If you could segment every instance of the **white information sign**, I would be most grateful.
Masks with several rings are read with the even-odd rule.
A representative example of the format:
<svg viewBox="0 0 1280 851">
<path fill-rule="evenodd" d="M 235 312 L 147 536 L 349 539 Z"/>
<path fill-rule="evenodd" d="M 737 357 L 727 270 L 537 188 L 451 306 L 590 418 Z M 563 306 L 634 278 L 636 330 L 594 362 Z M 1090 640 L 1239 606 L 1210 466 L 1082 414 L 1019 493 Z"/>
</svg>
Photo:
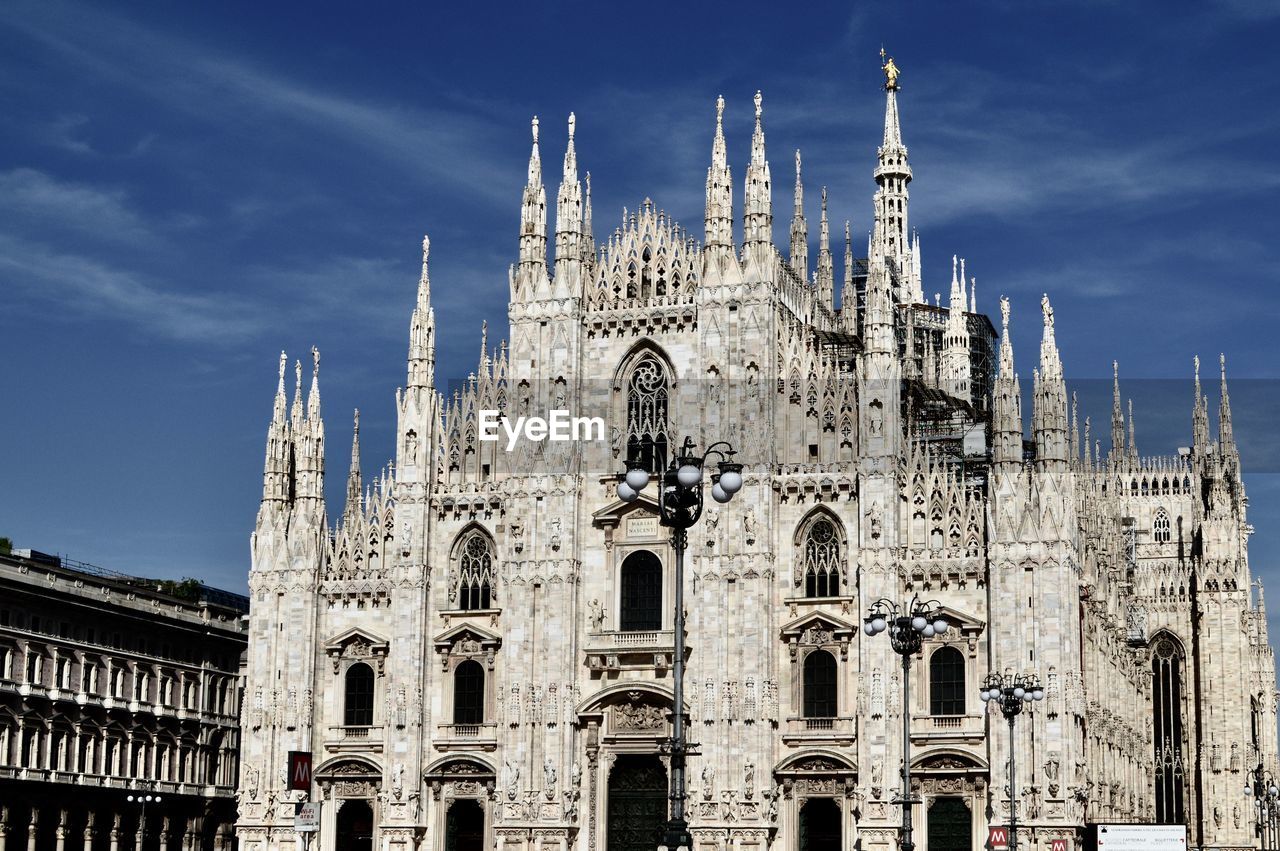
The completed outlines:
<svg viewBox="0 0 1280 851">
<path fill-rule="evenodd" d="M 321 807 L 321 802 L 306 802 L 299 805 L 295 815 L 295 830 L 301 832 L 316 832 L 320 829 Z"/>
<path fill-rule="evenodd" d="M 1185 825 L 1102 824 L 1095 826 L 1098 851 L 1187 851 L 1187 835 Z"/>
</svg>

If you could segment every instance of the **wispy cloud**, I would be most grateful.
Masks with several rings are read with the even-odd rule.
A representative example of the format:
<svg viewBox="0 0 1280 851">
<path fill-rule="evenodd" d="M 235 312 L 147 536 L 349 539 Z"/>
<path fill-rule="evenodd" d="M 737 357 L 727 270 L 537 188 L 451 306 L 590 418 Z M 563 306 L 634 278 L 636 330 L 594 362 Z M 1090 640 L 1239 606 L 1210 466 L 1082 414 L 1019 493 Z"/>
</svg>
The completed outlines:
<svg viewBox="0 0 1280 851">
<path fill-rule="evenodd" d="M 20 168 L 0 173 L 0 217 L 9 223 L 8 228 L 24 226 L 43 229 L 68 230 L 116 241 L 135 242 L 150 239 L 151 231 L 131 207 L 125 192 L 118 189 L 104 189 L 59 179 L 37 169 Z"/>
<path fill-rule="evenodd" d="M 6 291 L 10 299 L 34 300 L 56 305 L 61 315 L 99 319 L 124 320 L 174 340 L 232 343 L 258 332 L 269 318 L 238 298 L 224 294 L 176 292 L 171 282 L 158 282 L 139 273 L 106 264 L 100 260 L 53 249 L 45 245 L 0 234 L 0 275 L 7 283 Z"/>
<path fill-rule="evenodd" d="M 500 130 L 492 115 L 473 108 L 465 111 L 381 102 L 376 96 L 341 93 L 309 86 L 267 70 L 236 54 L 207 49 L 196 43 L 143 27 L 95 8 L 79 7 L 71 15 L 60 9 L 43 9 L 56 26 L 28 6 L 0 9 L 0 22 L 97 75 L 102 75 L 225 132 L 233 128 L 243 133 L 291 135 L 296 144 L 311 146 L 339 143 L 385 159 L 405 175 L 434 184 L 466 189 L 477 198 L 510 205 L 510 193 L 490 178 L 497 171 L 518 175 L 519 166 L 494 155 L 493 141 Z"/>
</svg>

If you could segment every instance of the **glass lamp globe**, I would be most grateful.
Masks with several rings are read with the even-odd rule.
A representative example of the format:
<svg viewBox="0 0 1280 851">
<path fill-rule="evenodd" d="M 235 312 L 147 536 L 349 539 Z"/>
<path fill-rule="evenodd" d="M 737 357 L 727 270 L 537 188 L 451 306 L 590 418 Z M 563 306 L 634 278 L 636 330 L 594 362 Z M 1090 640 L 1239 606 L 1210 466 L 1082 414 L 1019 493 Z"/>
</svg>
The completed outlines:
<svg viewBox="0 0 1280 851">
<path fill-rule="evenodd" d="M 684 487 L 692 487 L 698 484 L 702 479 L 702 468 L 693 464 L 685 464 L 680 467 L 677 472 L 677 481 Z"/>
<path fill-rule="evenodd" d="M 636 492 L 642 491 L 649 481 L 649 473 L 642 469 L 632 469 L 627 472 L 625 476 L 625 482 Z"/>
<path fill-rule="evenodd" d="M 871 636 L 875 634 L 875 630 L 873 624 L 869 621 L 865 621 L 863 627 L 863 631 L 865 635 Z"/>
<path fill-rule="evenodd" d="M 618 484 L 617 489 L 617 496 L 623 501 L 629 503 L 634 502 L 639 496 L 638 492 L 630 485 L 628 481 L 623 481 Z"/>
<path fill-rule="evenodd" d="M 129 802 L 133 802 L 136 798 L 131 794 L 126 796 L 126 800 Z"/>
<path fill-rule="evenodd" d="M 936 635 L 942 635 L 946 633 L 949 627 L 949 625 L 947 621 L 941 618 L 934 621 L 933 626 Z"/>
<path fill-rule="evenodd" d="M 733 494 L 739 491 L 743 485 L 743 480 L 740 472 L 733 470 L 722 472 L 720 479 L 720 484 L 726 493 Z"/>
<path fill-rule="evenodd" d="M 991 699 L 991 695 L 988 690 L 983 689 L 980 693 L 980 698 L 984 703 L 989 701 Z"/>
<path fill-rule="evenodd" d="M 923 615 L 915 615 L 910 622 L 913 629 L 919 632 L 924 630 L 928 626 L 928 621 Z"/>
<path fill-rule="evenodd" d="M 884 618 L 877 616 L 871 621 L 871 625 L 875 633 L 883 632 L 886 628 L 887 624 Z"/>
<path fill-rule="evenodd" d="M 1036 701 L 1041 701 L 1044 699 L 1045 693 L 1042 688 L 1036 688 L 1033 692 L 1033 696 Z"/>
<path fill-rule="evenodd" d="M 731 500 L 733 495 L 725 491 L 721 483 L 716 483 L 711 489 L 712 498 L 718 503 L 723 504 L 727 503 Z"/>
<path fill-rule="evenodd" d="M 933 637 L 935 634 L 935 629 L 931 624 L 927 624 L 920 632 L 924 637 L 929 638 Z"/>
<path fill-rule="evenodd" d="M 1016 686 L 1013 691 L 1013 696 L 1018 699 L 1022 699 L 1025 694 L 1025 689 L 1021 686 Z"/>
<path fill-rule="evenodd" d="M 1023 698 L 1024 702 L 1031 703 L 1034 699 L 1034 693 L 1030 691 L 1025 691 Z"/>
</svg>

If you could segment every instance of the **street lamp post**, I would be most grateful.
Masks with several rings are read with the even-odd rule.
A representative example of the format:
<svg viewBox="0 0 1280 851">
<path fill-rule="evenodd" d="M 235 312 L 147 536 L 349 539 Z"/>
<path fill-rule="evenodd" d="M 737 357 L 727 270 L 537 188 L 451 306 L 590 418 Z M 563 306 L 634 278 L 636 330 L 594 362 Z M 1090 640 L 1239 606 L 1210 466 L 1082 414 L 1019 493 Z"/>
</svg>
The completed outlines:
<svg viewBox="0 0 1280 851">
<path fill-rule="evenodd" d="M 692 842 L 685 816 L 685 765 L 689 746 L 686 741 L 683 691 L 685 668 L 684 561 L 688 530 L 696 523 L 702 512 L 704 467 L 711 456 L 718 457 L 718 471 L 712 474 L 712 498 L 718 503 L 727 503 L 743 486 L 742 465 L 733 461 L 735 451 L 729 443 L 721 441 L 712 444 L 700 455 L 690 437 L 685 437 L 679 451 L 665 470 L 659 473 L 658 503 L 661 524 L 671 529 L 671 540 L 675 553 L 674 594 L 673 733 L 670 745 L 671 756 L 670 815 L 664 841 L 668 849 L 691 848 Z M 618 475 L 617 494 L 625 502 L 634 502 L 649 482 L 650 474 L 638 457 L 628 459 L 626 472 Z"/>
<path fill-rule="evenodd" d="M 1249 773 L 1249 779 L 1245 786 L 1245 794 L 1253 799 L 1255 810 L 1255 828 L 1262 850 L 1275 849 L 1277 844 L 1277 823 L 1280 816 L 1280 786 L 1270 773 L 1264 770 L 1261 763 Z"/>
<path fill-rule="evenodd" d="M 910 658 L 921 649 L 923 639 L 946 633 L 949 624 L 941 615 L 938 601 L 921 601 L 914 595 L 910 602 L 902 607 L 884 597 L 872 603 L 864 620 L 863 631 L 869 637 L 888 631 L 892 649 L 902 657 L 903 679 L 903 723 L 902 806 L 901 851 L 913 851 L 911 806 L 913 802 L 910 781 Z"/>
<path fill-rule="evenodd" d="M 1037 678 L 1031 675 L 1006 675 L 990 674 L 985 680 L 979 695 L 985 704 L 995 700 L 1008 724 L 1009 734 L 1009 790 L 1010 800 L 1009 837 L 1009 851 L 1017 851 L 1016 818 L 1017 801 L 1014 727 L 1015 719 L 1023 710 L 1024 706 L 1044 699 L 1044 690 Z"/>
<path fill-rule="evenodd" d="M 145 851 L 146 833 L 146 811 L 148 803 L 159 805 L 161 801 L 161 796 L 148 793 L 128 794 L 125 799 L 130 803 L 140 804 L 139 833 L 138 851 Z"/>
</svg>

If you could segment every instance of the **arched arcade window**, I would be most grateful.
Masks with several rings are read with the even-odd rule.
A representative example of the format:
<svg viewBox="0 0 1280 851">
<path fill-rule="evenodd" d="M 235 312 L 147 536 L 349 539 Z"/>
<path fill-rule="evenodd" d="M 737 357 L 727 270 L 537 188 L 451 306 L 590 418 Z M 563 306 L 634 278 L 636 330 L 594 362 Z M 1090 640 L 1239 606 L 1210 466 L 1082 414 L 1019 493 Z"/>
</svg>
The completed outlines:
<svg viewBox="0 0 1280 851">
<path fill-rule="evenodd" d="M 1171 524 L 1169 514 L 1165 509 L 1161 508 L 1156 513 L 1153 524 L 1153 538 L 1155 542 L 1164 543 L 1171 541 Z"/>
<path fill-rule="evenodd" d="M 344 710 L 344 725 L 349 726 L 371 726 L 373 722 L 374 692 L 374 674 L 371 667 L 363 663 L 357 663 L 350 666 L 345 675 Z"/>
<path fill-rule="evenodd" d="M 456 548 L 458 563 L 457 605 L 459 610 L 470 611 L 492 608 L 492 588 L 496 555 L 493 540 L 478 527 L 466 533 Z"/>
<path fill-rule="evenodd" d="M 840 596 L 843 559 L 842 539 L 838 528 L 831 518 L 820 514 L 811 518 L 807 523 L 800 538 L 800 550 L 798 554 L 804 583 L 804 596 L 811 598 Z"/>
<path fill-rule="evenodd" d="M 1152 666 L 1153 680 L 1152 694 L 1154 723 L 1156 824 L 1183 824 L 1185 817 L 1184 804 L 1185 764 L 1183 754 L 1183 720 L 1182 713 L 1183 691 L 1182 676 L 1184 656 L 1181 646 L 1170 636 L 1166 634 L 1158 637 L 1153 644 Z"/>
<path fill-rule="evenodd" d="M 662 598 L 663 570 L 662 563 L 654 553 L 646 550 L 640 550 L 630 554 L 623 562 L 621 569 L 619 629 L 623 631 L 656 631 L 662 629 Z"/>
<path fill-rule="evenodd" d="M 669 420 L 669 383 L 666 369 L 656 356 L 646 353 L 639 358 L 630 369 L 627 385 L 627 460 L 636 460 L 649 472 L 657 472 L 665 467 L 667 460 Z"/>
</svg>

